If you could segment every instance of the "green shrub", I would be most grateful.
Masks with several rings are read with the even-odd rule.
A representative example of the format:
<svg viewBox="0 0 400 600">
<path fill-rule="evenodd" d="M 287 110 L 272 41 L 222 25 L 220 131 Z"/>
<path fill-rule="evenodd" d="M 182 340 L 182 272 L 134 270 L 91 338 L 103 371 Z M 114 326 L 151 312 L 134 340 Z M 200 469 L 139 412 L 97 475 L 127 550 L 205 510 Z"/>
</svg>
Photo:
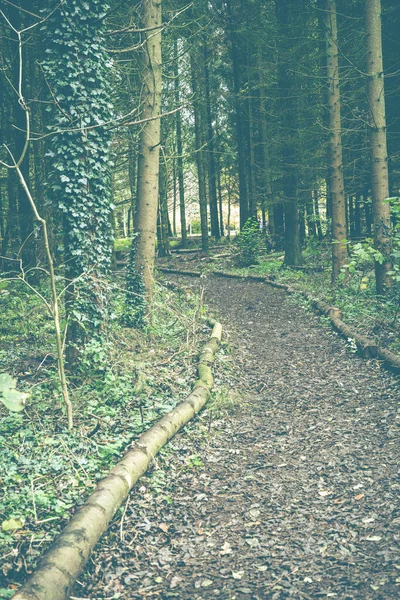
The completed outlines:
<svg viewBox="0 0 400 600">
<path fill-rule="evenodd" d="M 253 265 L 258 264 L 260 251 L 261 237 L 261 233 L 258 222 L 253 219 L 248 219 L 240 233 L 236 236 L 235 241 L 238 247 L 238 252 L 235 258 L 235 262 L 238 267 L 247 267 Z"/>
</svg>

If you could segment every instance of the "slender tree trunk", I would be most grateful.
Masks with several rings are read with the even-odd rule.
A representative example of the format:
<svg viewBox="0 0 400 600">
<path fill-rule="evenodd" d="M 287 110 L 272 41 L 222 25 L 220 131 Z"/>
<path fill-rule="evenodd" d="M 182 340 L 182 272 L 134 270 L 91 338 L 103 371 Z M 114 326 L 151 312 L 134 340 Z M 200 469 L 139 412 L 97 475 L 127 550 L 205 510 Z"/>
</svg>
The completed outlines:
<svg viewBox="0 0 400 600">
<path fill-rule="evenodd" d="M 246 154 L 245 115 L 242 95 L 242 70 L 243 70 L 239 40 L 239 34 L 237 31 L 238 13 L 241 14 L 242 10 L 241 2 L 230 1 L 226 3 L 228 15 L 228 30 L 230 41 L 230 46 L 232 63 L 233 85 L 234 89 L 235 105 L 236 138 L 238 150 L 238 171 L 239 185 L 240 227 L 242 228 L 246 222 L 249 216 L 249 206 L 248 175 L 247 162 L 248 158 Z"/>
<path fill-rule="evenodd" d="M 152 296 L 154 267 L 158 201 L 159 177 L 160 128 L 161 88 L 162 81 L 161 70 L 162 65 L 161 48 L 162 9 L 160 0 L 144 0 L 142 5 L 143 15 L 143 28 L 148 30 L 144 35 L 145 42 L 141 70 L 142 104 L 141 119 L 150 119 L 143 124 L 140 132 L 139 145 L 137 191 L 137 206 L 135 224 L 135 230 L 137 237 L 134 261 L 136 270 L 142 276 L 147 302 L 151 301 Z"/>
<path fill-rule="evenodd" d="M 263 74 L 263 70 L 259 56 L 258 70 L 259 74 L 259 87 L 260 117 L 260 134 L 262 158 L 262 169 L 264 185 L 264 194 L 262 202 L 264 212 L 268 210 L 269 232 L 274 239 L 276 231 L 274 206 L 272 202 L 272 189 L 269 147 L 268 130 L 266 104 L 265 99 L 265 89 L 262 82 Z M 266 223 L 264 223 L 263 227 L 266 227 Z M 263 215 L 263 223 L 265 219 Z"/>
<path fill-rule="evenodd" d="M 255 162 L 255 150 L 254 113 L 253 100 L 250 96 L 248 99 L 248 116 L 249 138 L 249 152 L 250 192 L 250 202 L 249 207 L 250 211 L 250 215 L 255 221 L 257 218 L 257 191 Z"/>
<path fill-rule="evenodd" d="M 295 101 L 295 84 L 294 77 L 288 57 L 289 48 L 292 46 L 293 0 L 283 0 L 275 4 L 279 38 L 278 67 L 278 82 L 280 98 L 281 123 L 284 140 L 281 157 L 282 163 L 282 186 L 284 199 L 285 233 L 285 264 L 292 266 L 297 266 L 301 264 L 302 260 L 297 190 L 297 178 L 298 180 L 296 149 L 297 145 L 297 119 Z"/>
<path fill-rule="evenodd" d="M 388 163 L 387 150 L 385 104 L 384 79 L 382 52 L 381 15 L 381 0 L 366 0 L 366 29 L 367 51 L 367 91 L 369 107 L 369 125 L 371 161 L 371 181 L 372 205 L 374 228 L 374 241 L 375 247 L 384 257 L 383 263 L 375 262 L 376 288 L 376 293 L 383 296 L 393 283 L 388 273 L 392 266 L 390 257 L 391 249 L 390 206 L 385 200 L 389 197 Z"/>
<path fill-rule="evenodd" d="M 181 247 L 183 248 L 187 247 L 187 230 L 185 204 L 184 176 L 183 157 L 182 128 L 182 118 L 181 113 L 179 110 L 176 114 L 176 132 L 177 154 L 177 163 L 179 194 L 180 217 L 181 227 Z M 180 105 L 180 94 L 179 90 L 180 84 L 179 75 L 178 50 L 177 39 L 174 42 L 174 91 L 176 108 Z"/>
<path fill-rule="evenodd" d="M 207 41 L 204 41 L 204 66 L 205 98 L 206 107 L 207 129 L 207 159 L 208 175 L 209 191 L 210 213 L 211 233 L 218 241 L 220 237 L 217 196 L 214 139 L 213 123 L 212 119 L 211 100 L 209 65 L 208 63 L 210 55 L 208 49 Z"/>
<path fill-rule="evenodd" d="M 330 138 L 330 187 L 332 207 L 332 282 L 336 281 L 342 267 L 346 264 L 348 256 L 346 240 L 346 214 L 342 156 L 341 125 L 341 106 L 339 82 L 338 46 L 336 11 L 336 0 L 326 0 L 325 11 L 325 27 L 327 59 L 328 101 Z"/>
<path fill-rule="evenodd" d="M 208 228 L 207 205 L 206 184 L 204 163 L 203 150 L 204 141 L 203 138 L 203 129 L 201 105 L 201 99 L 199 96 L 199 85 L 198 85 L 200 73 L 198 68 L 197 55 L 193 47 L 190 52 L 191 70 L 191 76 L 193 96 L 193 102 L 195 126 L 195 135 L 196 161 L 198 176 L 198 185 L 200 212 L 202 247 L 203 253 L 208 253 Z"/>
<path fill-rule="evenodd" d="M 316 227 L 318 234 L 319 241 L 323 239 L 323 235 L 320 216 L 319 207 L 319 195 L 318 190 L 314 190 L 313 194 L 314 198 L 314 209 L 316 221 Z"/>
<path fill-rule="evenodd" d="M 176 221 L 177 199 L 177 184 L 176 161 L 173 161 L 173 219 L 172 228 L 173 236 L 176 237 L 177 235 Z"/>
<path fill-rule="evenodd" d="M 136 210 L 136 198 L 137 176 L 137 154 L 135 151 L 135 141 L 133 137 L 133 133 L 129 131 L 128 152 L 128 169 L 129 185 L 131 197 L 131 217 L 134 224 L 134 217 Z"/>
<path fill-rule="evenodd" d="M 314 214 L 313 204 L 313 200 L 311 191 L 305 191 L 305 206 L 306 210 L 307 220 L 308 235 L 311 236 L 316 237 L 317 233 L 316 226 L 316 220 Z"/>
<path fill-rule="evenodd" d="M 361 223 L 360 202 L 360 198 L 357 194 L 357 196 L 355 196 L 355 215 L 354 217 L 355 221 L 354 228 L 354 232 L 356 237 L 360 237 L 361 235 Z"/>
<path fill-rule="evenodd" d="M 161 160 L 160 164 L 159 179 L 159 207 L 157 231 L 158 247 L 158 256 L 165 257 L 170 255 L 169 235 L 168 212 L 167 187 L 167 169 L 164 160 L 164 156 L 160 156 Z"/>
</svg>

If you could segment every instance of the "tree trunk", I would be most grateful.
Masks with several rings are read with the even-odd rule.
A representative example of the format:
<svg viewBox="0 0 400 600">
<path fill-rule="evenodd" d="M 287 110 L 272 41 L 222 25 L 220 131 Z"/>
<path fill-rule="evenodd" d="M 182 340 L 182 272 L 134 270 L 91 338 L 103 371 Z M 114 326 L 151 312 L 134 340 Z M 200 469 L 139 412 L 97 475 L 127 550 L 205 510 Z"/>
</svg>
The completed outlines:
<svg viewBox="0 0 400 600">
<path fill-rule="evenodd" d="M 371 185 L 374 232 L 374 246 L 384 257 L 383 263 L 375 262 L 376 288 L 376 293 L 383 296 L 393 283 L 388 273 L 392 267 L 390 258 L 391 250 L 390 205 L 385 201 L 389 196 L 388 165 L 386 131 L 384 80 L 382 53 L 381 12 L 381 0 L 366 0 L 366 29 L 367 51 L 367 90 L 369 109 L 369 127 L 371 162 Z"/>
<path fill-rule="evenodd" d="M 199 71 L 196 53 L 193 47 L 190 52 L 191 70 L 191 76 L 193 96 L 193 103 L 195 127 L 195 153 L 198 176 L 198 185 L 200 212 L 202 247 L 203 253 L 208 253 L 208 228 L 207 205 L 206 186 L 203 151 L 202 149 L 204 144 L 203 137 L 203 130 L 201 104 L 201 100 L 199 96 Z"/>
<path fill-rule="evenodd" d="M 177 154 L 177 163 L 179 195 L 180 218 L 181 226 L 181 248 L 187 248 L 187 230 L 185 204 L 184 176 L 183 157 L 182 128 L 182 118 L 181 111 L 176 112 L 176 132 Z M 177 39 L 174 42 L 174 90 L 176 107 L 179 107 L 180 103 L 180 94 L 179 90 L 180 84 L 179 75 L 178 52 Z"/>
<path fill-rule="evenodd" d="M 297 168 L 297 120 L 295 101 L 296 96 L 294 76 L 289 62 L 288 53 L 292 45 L 293 5 L 293 0 L 283 0 L 275 4 L 278 29 L 278 81 L 280 101 L 281 121 L 283 140 L 281 157 L 282 165 L 282 187 L 284 199 L 285 239 L 285 264 L 291 266 L 298 266 L 302 264 L 302 260 L 297 190 L 297 181 L 298 177 Z"/>
<path fill-rule="evenodd" d="M 330 185 L 332 212 L 332 282 L 336 281 L 341 269 L 347 261 L 348 256 L 346 240 L 346 215 L 344 185 L 342 157 L 341 124 L 341 106 L 339 82 L 338 46 L 336 11 L 336 0 L 326 0 L 325 9 L 325 27 L 327 62 L 328 100 L 330 143 Z"/>
<path fill-rule="evenodd" d="M 208 63 L 210 55 L 208 49 L 207 41 L 204 41 L 204 66 L 205 98 L 206 109 L 207 129 L 207 158 L 208 176 L 209 192 L 210 214 L 211 234 L 216 240 L 220 240 L 220 232 L 218 214 L 217 192 L 216 181 L 216 173 L 213 124 L 212 120 L 211 97 L 209 67 Z"/>
<path fill-rule="evenodd" d="M 240 217 L 240 227 L 242 228 L 246 222 L 249 216 L 248 170 L 247 167 L 247 162 L 245 126 L 245 114 L 242 95 L 242 72 L 243 68 L 239 42 L 239 35 L 237 25 L 239 21 L 238 14 L 242 13 L 242 8 L 241 3 L 233 2 L 226 2 L 227 15 L 228 17 L 228 32 L 230 41 L 235 107 L 236 140 L 238 149 L 238 167 L 239 189 Z"/>
<path fill-rule="evenodd" d="M 162 9 L 160 0 L 144 0 L 142 5 L 143 15 L 143 28 L 149 30 L 143 34 L 145 42 L 141 70 L 141 93 L 142 104 L 141 119 L 152 119 L 142 123 L 139 140 L 138 172 L 137 187 L 137 206 L 135 224 L 135 231 L 137 235 L 134 262 L 137 273 L 143 278 L 146 299 L 149 303 L 152 297 L 158 202 L 159 177 L 160 127 L 161 91 L 162 80 L 161 71 L 162 65 L 161 46 Z"/>
<path fill-rule="evenodd" d="M 168 212 L 167 183 L 167 169 L 165 163 L 165 157 L 160 155 L 161 160 L 159 170 L 159 210 L 157 231 L 158 245 L 158 257 L 165 257 L 170 255 L 169 234 Z"/>
</svg>

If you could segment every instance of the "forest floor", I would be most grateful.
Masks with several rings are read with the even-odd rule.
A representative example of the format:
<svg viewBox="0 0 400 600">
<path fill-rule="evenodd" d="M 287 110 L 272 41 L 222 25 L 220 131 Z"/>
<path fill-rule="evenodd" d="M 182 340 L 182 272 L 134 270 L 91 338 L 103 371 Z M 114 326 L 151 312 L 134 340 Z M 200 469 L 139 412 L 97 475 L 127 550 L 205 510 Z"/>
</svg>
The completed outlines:
<svg viewBox="0 0 400 600">
<path fill-rule="evenodd" d="M 327 324 L 283 292 L 262 283 L 213 277 L 198 279 L 179 277 L 180 283 L 197 289 L 204 285 L 206 301 L 223 324 L 225 337 L 231 346 L 233 366 L 230 381 L 217 379 L 220 399 L 175 439 L 155 462 L 152 488 L 146 476 L 133 491 L 125 509 L 99 544 L 74 591 L 72 598 L 106 599 L 165 598 L 196 599 L 220 598 L 226 600 L 274 598 L 396 598 L 400 596 L 400 443 L 399 385 L 395 377 L 383 370 L 377 360 L 362 360 Z"/>
</svg>

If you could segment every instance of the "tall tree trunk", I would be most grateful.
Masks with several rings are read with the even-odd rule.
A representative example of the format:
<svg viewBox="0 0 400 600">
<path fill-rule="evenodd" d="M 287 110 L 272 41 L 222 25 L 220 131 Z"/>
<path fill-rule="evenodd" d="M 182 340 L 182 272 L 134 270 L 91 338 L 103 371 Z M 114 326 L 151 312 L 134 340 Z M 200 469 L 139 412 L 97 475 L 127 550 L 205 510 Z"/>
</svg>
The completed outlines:
<svg viewBox="0 0 400 600">
<path fill-rule="evenodd" d="M 167 183 L 167 170 L 164 157 L 160 155 L 159 180 L 159 205 L 157 229 L 158 249 L 158 257 L 165 257 L 170 255 L 169 234 L 168 212 Z"/>
<path fill-rule="evenodd" d="M 371 185 L 375 248 L 385 257 L 382 263 L 375 261 L 376 289 L 377 294 L 384 295 L 393 282 L 387 272 L 392 268 L 390 259 L 391 249 L 390 209 L 389 203 L 384 201 L 389 197 L 388 163 L 387 150 L 385 104 L 384 79 L 382 52 L 381 15 L 381 0 L 366 0 L 366 29 L 367 51 L 367 89 L 369 108 L 369 125 L 371 161 Z"/>
<path fill-rule="evenodd" d="M 182 128 L 182 118 L 181 111 L 176 112 L 176 133 L 177 155 L 177 167 L 178 175 L 179 197 L 180 215 L 181 229 L 181 247 L 183 248 L 187 247 L 187 230 L 185 204 L 184 176 L 183 157 Z M 179 88 L 181 83 L 179 79 L 178 48 L 177 39 L 174 42 L 174 91 L 176 108 L 180 105 L 180 95 Z"/>
<path fill-rule="evenodd" d="M 301 264 L 302 260 L 297 190 L 297 181 L 298 177 L 296 152 L 297 142 L 297 119 L 295 101 L 295 82 L 289 59 L 290 50 L 292 46 L 293 6 L 293 0 L 282 0 L 275 5 L 279 36 L 278 49 L 278 82 L 281 108 L 281 122 L 284 141 L 282 145 L 282 187 L 284 199 L 285 233 L 285 264 L 292 266 L 297 266 Z"/>
<path fill-rule="evenodd" d="M 355 237 L 360 237 L 361 235 L 361 218 L 360 203 L 360 199 L 359 195 L 355 195 L 355 222 L 354 229 Z"/>
<path fill-rule="evenodd" d="M 332 213 L 332 282 L 336 281 L 342 267 L 346 264 L 348 256 L 346 240 L 346 214 L 342 156 L 341 123 L 341 106 L 339 80 L 338 47 L 336 4 L 336 0 L 326 0 L 325 9 L 325 28 L 327 63 L 328 100 L 330 142 L 330 186 Z"/>
<path fill-rule="evenodd" d="M 243 66 L 241 58 L 241 50 L 239 42 L 239 34 L 237 30 L 237 25 L 239 21 L 239 15 L 242 14 L 242 2 L 232 1 L 226 3 L 228 19 L 228 31 L 230 43 L 235 104 L 236 139 L 238 151 L 239 204 L 240 208 L 240 227 L 242 228 L 246 222 L 249 216 L 249 191 L 247 162 L 246 141 L 245 113 L 242 89 L 242 76 Z"/>
<path fill-rule="evenodd" d="M 208 48 L 207 41 L 204 39 L 204 66 L 205 98 L 206 107 L 207 129 L 207 158 L 208 176 L 209 192 L 210 214 L 211 234 L 216 240 L 220 240 L 220 232 L 218 214 L 217 189 L 216 182 L 216 172 L 213 125 L 211 105 L 211 94 L 210 83 L 209 64 L 210 54 Z"/>
<path fill-rule="evenodd" d="M 143 0 L 142 8 L 143 12 L 143 28 L 147 31 L 143 34 L 145 40 L 141 73 L 142 104 L 141 119 L 150 119 L 142 125 L 139 140 L 137 194 L 137 205 L 135 223 L 135 231 L 137 235 L 134 260 L 136 270 L 143 279 L 147 303 L 152 299 L 158 201 L 159 179 L 160 129 L 161 92 L 162 82 L 161 67 L 162 69 L 161 48 L 162 8 L 160 0 Z"/>
<path fill-rule="evenodd" d="M 316 223 L 316 227 L 318 234 L 319 241 L 323 239 L 323 234 L 322 230 L 320 214 L 319 207 L 319 194 L 318 190 L 314 190 L 313 194 L 314 204 L 314 208 Z"/>
<path fill-rule="evenodd" d="M 250 217 L 255 220 L 257 219 L 257 192 L 255 158 L 255 130 L 253 100 L 249 91 L 250 95 L 248 99 L 248 112 L 249 142 L 249 170 L 250 178 L 249 176 L 250 184 L 250 201 L 249 205 Z"/>
<path fill-rule="evenodd" d="M 136 198 L 137 176 L 137 153 L 135 150 L 135 140 L 133 136 L 133 132 L 130 131 L 128 134 L 129 135 L 128 142 L 128 171 L 129 185 L 131 197 L 130 212 L 133 223 L 136 210 Z"/>
<path fill-rule="evenodd" d="M 191 70 L 191 76 L 193 96 L 193 102 L 195 126 L 195 151 L 198 176 L 198 185 L 200 212 L 202 247 L 203 253 L 208 253 L 209 244 L 208 234 L 207 200 L 203 148 L 204 144 L 203 135 L 203 117 L 201 107 L 201 99 L 199 96 L 199 77 L 201 77 L 198 66 L 197 53 L 193 47 L 190 52 Z"/>
<path fill-rule="evenodd" d="M 314 215 L 313 204 L 312 192 L 308 190 L 305 193 L 305 206 L 307 218 L 307 222 L 308 234 L 310 236 L 316 237 L 317 233 L 316 226 L 316 220 Z"/>
<path fill-rule="evenodd" d="M 176 161 L 173 161 L 173 215 L 172 232 L 174 237 L 178 236 L 177 235 L 176 219 L 177 203 L 177 174 Z"/>
</svg>

